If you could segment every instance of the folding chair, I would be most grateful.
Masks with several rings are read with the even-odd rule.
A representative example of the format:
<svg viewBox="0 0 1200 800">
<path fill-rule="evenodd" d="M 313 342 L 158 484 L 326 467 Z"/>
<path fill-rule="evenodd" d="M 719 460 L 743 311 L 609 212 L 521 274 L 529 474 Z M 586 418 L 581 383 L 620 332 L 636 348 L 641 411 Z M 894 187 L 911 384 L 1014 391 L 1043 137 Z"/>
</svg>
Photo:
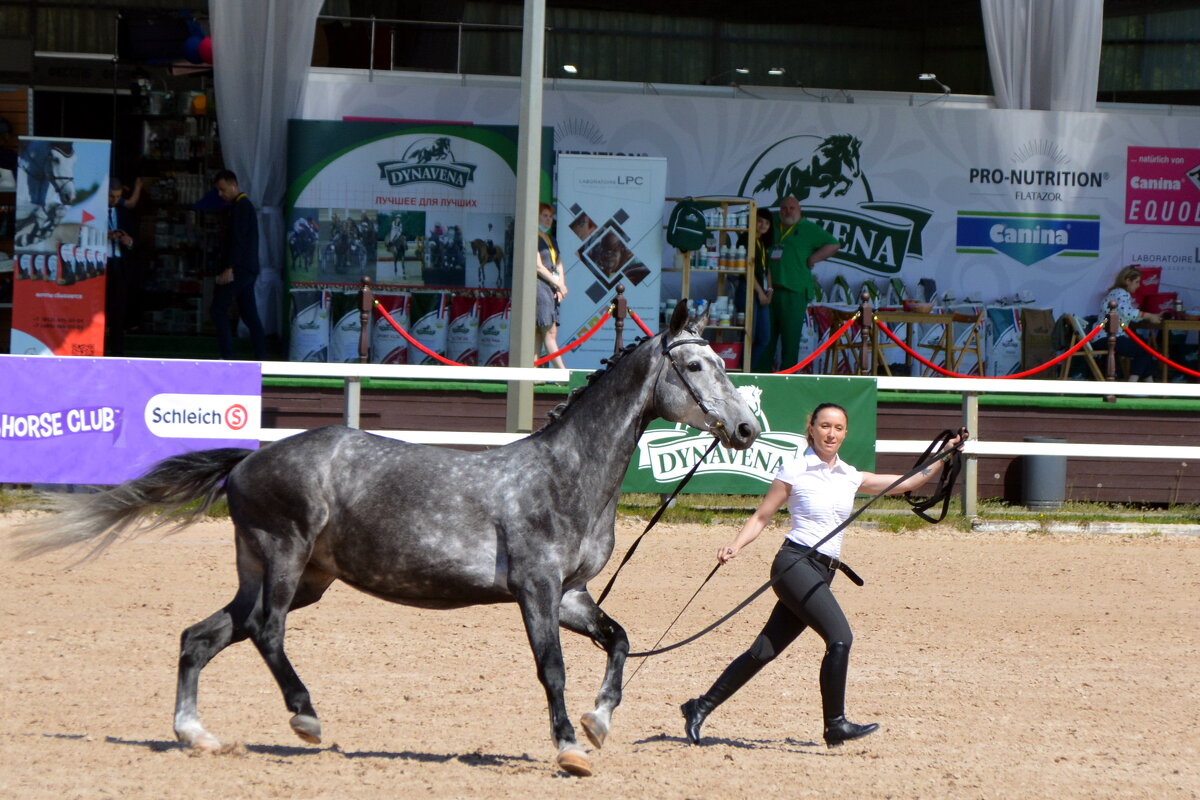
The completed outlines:
<svg viewBox="0 0 1200 800">
<path fill-rule="evenodd" d="M 985 361 L 983 356 L 984 322 L 984 315 L 982 309 L 978 315 L 952 313 L 952 334 L 948 337 L 949 369 L 960 374 L 969 374 L 961 368 L 965 359 L 968 364 L 967 369 L 981 376 L 984 374 Z M 959 331 L 956 326 L 968 325 L 967 329 Z M 974 356 L 974 363 L 970 363 L 968 356 Z"/>
<path fill-rule="evenodd" d="M 1077 358 L 1083 358 L 1095 380 L 1104 381 L 1105 375 L 1095 360 L 1103 354 L 1093 348 L 1090 341 L 1082 349 L 1064 360 L 1060 373 L 1059 378 L 1064 379 L 1068 378 L 1070 374 L 1071 363 Z M 1071 314 L 1063 314 L 1070 334 L 1070 339 L 1066 349 L 1072 348 L 1087 336 L 1087 332 L 1078 318 Z"/>
<path fill-rule="evenodd" d="M 833 342 L 826 352 L 828 356 L 826 374 L 840 374 L 857 375 L 859 371 L 862 328 L 861 324 L 854 324 L 841 337 Z M 830 319 L 829 336 L 856 314 L 858 310 L 842 310 L 830 308 Z"/>
</svg>

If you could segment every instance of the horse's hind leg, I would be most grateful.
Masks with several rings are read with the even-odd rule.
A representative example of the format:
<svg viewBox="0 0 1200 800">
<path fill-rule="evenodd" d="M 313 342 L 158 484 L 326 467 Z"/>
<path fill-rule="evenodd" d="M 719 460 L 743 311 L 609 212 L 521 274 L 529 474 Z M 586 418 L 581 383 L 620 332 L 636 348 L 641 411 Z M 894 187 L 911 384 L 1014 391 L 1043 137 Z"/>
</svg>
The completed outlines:
<svg viewBox="0 0 1200 800">
<path fill-rule="evenodd" d="M 587 636 L 602 646 L 607 655 L 606 673 L 595 701 L 595 710 L 585 713 L 579 721 L 592 744 L 600 749 L 610 729 L 612 713 L 620 702 L 622 695 L 621 684 L 624 664 L 629 650 L 628 639 L 624 629 L 599 608 L 586 590 L 571 590 L 564 595 L 560 608 L 560 624 L 566 629 Z"/>
<path fill-rule="evenodd" d="M 294 732 L 304 741 L 315 744 L 321 742 L 321 727 L 307 689 L 299 678 L 284 651 L 286 616 L 291 609 L 316 602 L 333 579 L 327 573 L 306 569 L 301 559 L 306 559 L 309 554 L 285 554 L 277 552 L 267 565 L 262 590 L 261 614 L 253 617 L 249 626 L 249 635 L 275 678 L 283 694 L 286 706 L 293 714 L 290 724 Z M 277 539 L 274 544 L 281 545 Z"/>
<path fill-rule="evenodd" d="M 220 742 L 203 728 L 197 709 L 198 684 L 200 672 L 215 655 L 232 643 L 243 640 L 248 636 L 244 621 L 253 613 L 260 593 L 260 585 L 255 581 L 248 582 L 244 575 L 237 594 L 227 606 L 200 622 L 186 629 L 181 636 L 181 647 L 178 665 L 177 690 L 174 720 L 174 731 L 178 740 L 190 747 L 211 751 L 220 748 Z"/>
<path fill-rule="evenodd" d="M 288 610 L 316 602 L 333 580 L 332 575 L 313 569 L 303 569 L 300 579 L 267 581 L 260 559 L 238 537 L 239 590 L 233 601 L 206 619 L 188 628 L 182 635 L 178 674 L 174 727 L 177 738 L 186 745 L 204 750 L 217 750 L 221 743 L 203 728 L 197 709 L 198 680 L 201 670 L 225 647 L 248 638 L 253 640 L 283 691 L 288 708 L 295 713 L 290 724 L 302 740 L 320 742 L 320 727 L 307 690 L 300 681 L 283 652 L 283 620 Z M 264 598 L 274 598 L 273 603 L 265 603 Z M 282 602 L 282 611 L 276 608 Z"/>
</svg>

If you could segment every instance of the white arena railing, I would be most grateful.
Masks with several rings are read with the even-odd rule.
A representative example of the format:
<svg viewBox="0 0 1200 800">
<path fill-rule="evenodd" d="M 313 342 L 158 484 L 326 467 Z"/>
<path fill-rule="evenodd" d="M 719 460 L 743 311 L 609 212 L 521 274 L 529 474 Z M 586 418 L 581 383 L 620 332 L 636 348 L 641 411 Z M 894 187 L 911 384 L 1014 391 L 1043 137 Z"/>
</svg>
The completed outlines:
<svg viewBox="0 0 1200 800">
<path fill-rule="evenodd" d="M 1077 380 L 991 380 L 958 378 L 874 376 L 878 390 L 892 391 L 953 393 L 962 396 L 962 422 L 973 434 L 964 451 L 963 512 L 974 516 L 977 504 L 977 459 L 982 456 L 1052 456 L 1097 458 L 1181 460 L 1200 459 L 1200 446 L 989 441 L 979 425 L 978 399 L 981 394 L 1068 395 L 1200 399 L 1200 384 L 1105 382 Z M 344 415 L 346 423 L 357 428 L 361 378 L 372 378 L 467 381 L 564 383 L 569 380 L 570 370 L 502 367 L 448 367 L 437 365 L 396 365 L 343 363 L 262 362 L 263 376 L 343 378 L 346 388 Z M 373 434 L 424 444 L 500 446 L 524 438 L 527 433 L 509 433 L 409 430 L 373 430 Z M 928 440 L 878 439 L 875 451 L 887 454 L 920 454 L 928 445 Z M 261 428 L 261 441 L 272 441 L 301 432 L 302 429 Z"/>
<path fill-rule="evenodd" d="M 1070 395 L 1180 398 L 1200 398 L 1200 384 L 1107 382 L 1064 380 L 1004 380 L 922 377 L 880 377 L 875 378 L 879 390 L 955 393 L 962 395 L 962 423 L 971 432 L 972 438 L 964 448 L 965 460 L 963 471 L 963 513 L 969 516 L 976 515 L 978 496 L 978 457 L 983 456 L 1051 456 L 1099 458 L 1184 460 L 1200 458 L 1200 447 L 1191 446 L 988 441 L 979 424 L 978 399 L 981 394 Z M 875 451 L 882 453 L 921 454 L 928 446 L 928 442 L 908 440 L 878 440 Z"/>
<path fill-rule="evenodd" d="M 337 378 L 345 380 L 343 422 L 352 427 L 359 427 L 361 380 L 367 378 L 453 381 L 566 383 L 571 376 L 568 369 L 460 366 L 297 362 L 264 361 L 262 365 L 262 375 L 319 378 Z M 518 433 L 407 430 L 374 430 L 369 432 L 381 436 L 422 444 L 501 446 L 523 438 L 529 434 Z M 273 441 L 302 432 L 301 428 L 264 428 L 260 430 L 260 441 Z"/>
</svg>

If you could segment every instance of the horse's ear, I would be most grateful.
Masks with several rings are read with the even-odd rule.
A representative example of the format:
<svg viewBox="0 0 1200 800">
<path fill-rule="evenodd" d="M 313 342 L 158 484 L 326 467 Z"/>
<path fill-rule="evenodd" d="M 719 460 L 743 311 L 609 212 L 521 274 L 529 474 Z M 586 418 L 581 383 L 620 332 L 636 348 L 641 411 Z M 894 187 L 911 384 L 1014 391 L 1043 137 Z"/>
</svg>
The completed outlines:
<svg viewBox="0 0 1200 800">
<path fill-rule="evenodd" d="M 700 335 L 708 325 L 710 317 L 710 313 L 711 305 L 706 304 L 704 310 L 696 319 L 694 324 L 694 328 L 696 335 Z"/>
<path fill-rule="evenodd" d="M 681 299 L 678 303 L 672 315 L 669 327 L 670 336 L 675 337 L 681 332 L 688 320 L 688 303 L 687 299 Z"/>
</svg>

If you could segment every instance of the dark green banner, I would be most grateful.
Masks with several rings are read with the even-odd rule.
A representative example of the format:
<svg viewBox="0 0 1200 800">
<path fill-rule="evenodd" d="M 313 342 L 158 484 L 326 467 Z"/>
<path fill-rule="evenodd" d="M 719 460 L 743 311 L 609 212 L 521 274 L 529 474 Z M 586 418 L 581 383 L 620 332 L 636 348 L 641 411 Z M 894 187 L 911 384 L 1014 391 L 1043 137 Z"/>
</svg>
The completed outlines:
<svg viewBox="0 0 1200 800">
<path fill-rule="evenodd" d="M 876 381 L 872 378 L 820 376 L 730 375 L 731 380 L 754 410 L 763 432 L 752 447 L 742 452 L 717 447 L 686 487 L 685 492 L 712 494 L 761 494 L 769 485 L 781 464 L 802 454 L 807 445 L 805 437 L 808 415 L 819 403 L 834 402 L 847 409 L 850 430 L 839 454 L 858 469 L 875 470 L 876 411 L 877 403 Z M 657 420 L 643 435 L 622 485 L 623 492 L 668 493 L 706 451 L 713 437 L 683 425 Z M 575 374 L 572 382 L 583 383 L 582 374 Z"/>
</svg>

